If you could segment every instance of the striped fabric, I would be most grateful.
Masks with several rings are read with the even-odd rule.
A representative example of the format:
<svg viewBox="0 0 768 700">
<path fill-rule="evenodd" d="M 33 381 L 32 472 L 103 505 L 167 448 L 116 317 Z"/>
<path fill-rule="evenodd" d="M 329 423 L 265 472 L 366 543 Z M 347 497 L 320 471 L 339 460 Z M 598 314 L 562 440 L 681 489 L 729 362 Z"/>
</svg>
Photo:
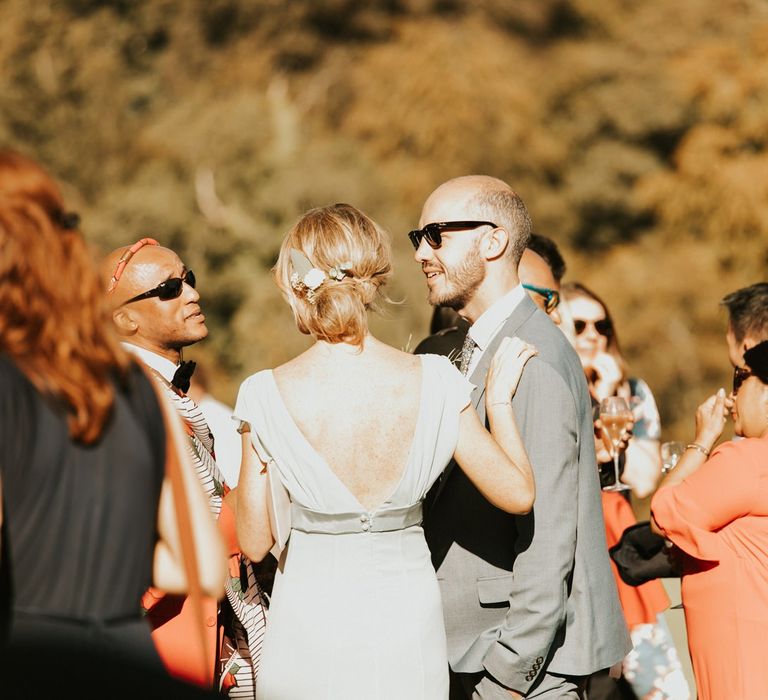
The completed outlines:
<svg viewBox="0 0 768 700">
<path fill-rule="evenodd" d="M 229 622 L 225 621 L 223 632 L 224 640 L 221 651 L 221 671 L 218 682 L 220 691 L 232 698 L 254 698 L 262 644 L 266 625 L 267 600 L 257 581 L 251 562 L 242 554 L 233 556 L 229 563 L 230 575 L 226 580 L 225 593 L 235 618 Z M 212 513 L 217 519 L 221 511 L 223 497 L 229 489 L 215 461 L 214 438 L 199 406 L 188 396 L 178 391 L 157 371 L 151 370 L 190 430 L 189 439 L 189 449 L 197 475 L 208 497 Z"/>
</svg>

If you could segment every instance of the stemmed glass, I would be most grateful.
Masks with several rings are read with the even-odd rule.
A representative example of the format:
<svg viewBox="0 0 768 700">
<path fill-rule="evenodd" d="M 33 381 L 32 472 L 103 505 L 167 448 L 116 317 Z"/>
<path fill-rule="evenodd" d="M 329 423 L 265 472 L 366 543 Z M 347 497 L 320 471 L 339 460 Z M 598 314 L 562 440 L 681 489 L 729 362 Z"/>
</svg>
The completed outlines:
<svg viewBox="0 0 768 700">
<path fill-rule="evenodd" d="M 630 486 L 620 481 L 619 470 L 620 445 L 626 429 L 635 419 L 626 398 L 613 396 L 602 400 L 600 404 L 600 419 L 603 430 L 608 439 L 609 450 L 614 463 L 615 479 L 614 483 L 604 486 L 603 491 L 624 491 L 630 489 Z"/>
<path fill-rule="evenodd" d="M 683 443 L 679 441 L 668 441 L 661 444 L 662 474 L 666 474 L 674 468 L 686 449 Z"/>
</svg>

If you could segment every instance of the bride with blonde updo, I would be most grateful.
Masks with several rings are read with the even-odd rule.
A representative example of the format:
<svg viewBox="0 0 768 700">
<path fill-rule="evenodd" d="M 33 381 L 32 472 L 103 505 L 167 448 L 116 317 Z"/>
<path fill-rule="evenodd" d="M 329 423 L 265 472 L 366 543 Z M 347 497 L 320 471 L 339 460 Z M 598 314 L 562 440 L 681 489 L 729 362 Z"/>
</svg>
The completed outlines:
<svg viewBox="0 0 768 700">
<path fill-rule="evenodd" d="M 290 301 L 294 295 L 298 303 L 292 306 L 300 332 L 331 343 L 343 342 L 361 346 L 368 329 L 368 311 L 378 309 L 376 302 L 386 300 L 379 292 L 388 281 L 392 272 L 390 243 L 386 234 L 375 222 L 353 207 L 345 204 L 309 211 L 289 233 L 283 243 L 273 273 L 279 287 Z M 292 264 L 291 251 L 301 252 L 307 261 L 311 260 L 320 272 L 337 270 L 336 277 L 325 277 L 314 293 L 300 282 L 298 290 L 292 286 L 291 278 L 296 272 Z"/>
<path fill-rule="evenodd" d="M 257 562 L 271 551 L 279 558 L 257 684 L 257 698 L 364 697 L 443 700 L 448 697 L 448 666 L 440 593 L 421 525 L 423 498 L 452 457 L 489 501 L 509 513 L 528 513 L 534 501 L 534 480 L 509 404 L 525 364 L 536 351 L 517 339 L 505 341 L 493 361 L 486 388 L 486 404 L 492 432 L 486 431 L 469 399 L 473 387 L 444 356 L 413 355 L 387 345 L 370 334 L 367 314 L 388 300 L 382 291 L 392 272 L 390 237 L 371 219 L 351 205 L 337 204 L 310 210 L 288 231 L 272 274 L 292 310 L 299 330 L 317 341 L 307 350 L 280 366 L 251 375 L 241 384 L 235 410 L 243 435 L 243 460 L 237 496 L 237 533 L 243 552 Z"/>
</svg>

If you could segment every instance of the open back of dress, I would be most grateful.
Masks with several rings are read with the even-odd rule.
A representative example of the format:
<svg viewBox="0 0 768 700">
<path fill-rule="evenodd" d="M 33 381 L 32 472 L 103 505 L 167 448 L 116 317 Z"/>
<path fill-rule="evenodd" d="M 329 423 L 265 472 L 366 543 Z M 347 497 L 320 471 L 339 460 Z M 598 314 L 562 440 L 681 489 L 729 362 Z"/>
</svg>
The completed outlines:
<svg viewBox="0 0 768 700">
<path fill-rule="evenodd" d="M 441 699 L 448 697 L 448 665 L 439 588 L 421 526 L 421 505 L 425 495 L 455 452 L 460 413 L 468 405 L 472 386 L 446 358 L 421 354 L 423 374 L 420 408 L 407 463 L 391 496 L 371 511 L 364 508 L 299 431 L 281 398 L 271 371 L 263 371 L 249 377 L 241 387 L 235 411 L 237 417 L 252 424 L 251 441 L 274 479 L 277 475 L 291 497 L 291 534 L 284 563 L 275 580 L 256 696 L 268 700 L 312 698 Z"/>
</svg>

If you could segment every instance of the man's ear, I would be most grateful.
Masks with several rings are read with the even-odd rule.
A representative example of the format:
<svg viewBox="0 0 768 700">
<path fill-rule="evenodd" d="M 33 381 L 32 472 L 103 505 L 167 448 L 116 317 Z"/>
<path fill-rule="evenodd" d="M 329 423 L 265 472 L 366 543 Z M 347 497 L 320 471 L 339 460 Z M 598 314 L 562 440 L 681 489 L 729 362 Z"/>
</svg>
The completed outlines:
<svg viewBox="0 0 768 700">
<path fill-rule="evenodd" d="M 481 252 L 486 260 L 492 260 L 497 259 L 505 253 L 509 244 L 509 233 L 503 228 L 496 228 L 483 235 L 483 243 L 481 247 Z"/>
<path fill-rule="evenodd" d="M 124 307 L 119 307 L 112 312 L 112 320 L 120 336 L 132 336 L 137 332 L 139 325 L 137 320 L 131 312 Z"/>
</svg>

